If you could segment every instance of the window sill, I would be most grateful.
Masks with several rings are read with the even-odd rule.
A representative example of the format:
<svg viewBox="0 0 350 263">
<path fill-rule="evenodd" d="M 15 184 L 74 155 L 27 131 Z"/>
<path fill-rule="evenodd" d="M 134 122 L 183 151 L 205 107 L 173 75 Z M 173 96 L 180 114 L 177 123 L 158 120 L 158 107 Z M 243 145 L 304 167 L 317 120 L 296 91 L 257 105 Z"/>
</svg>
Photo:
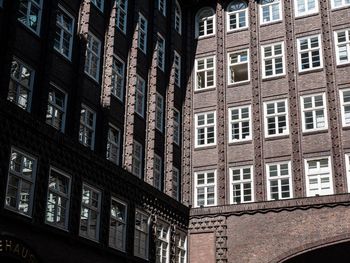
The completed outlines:
<svg viewBox="0 0 350 263">
<path fill-rule="evenodd" d="M 344 5 L 346 6 L 332 7 L 331 6 L 331 11 L 334 12 L 345 9 L 350 8 L 350 5 Z"/>
<path fill-rule="evenodd" d="M 321 72 L 323 71 L 323 67 L 319 68 L 311 69 L 300 71 L 298 73 L 299 75 L 303 75 L 311 73 Z"/>
<path fill-rule="evenodd" d="M 348 126 L 342 126 L 342 130 L 346 131 L 350 130 L 350 125 L 346 125 Z"/>
<path fill-rule="evenodd" d="M 34 30 L 19 20 L 17 18 L 18 23 L 26 30 L 29 32 L 39 40 L 40 38 L 40 29 L 39 27 L 39 32 L 34 31 Z M 42 24 L 38 25 L 41 26 L 41 25 Z"/>
<path fill-rule="evenodd" d="M 236 29 L 228 30 L 227 31 L 228 36 L 230 34 L 236 33 L 244 31 L 248 31 L 249 27 L 249 26 L 245 27 Z"/>
<path fill-rule="evenodd" d="M 229 83 L 227 84 L 227 88 L 231 88 L 244 85 L 250 84 L 251 80 L 250 82 L 250 78 L 249 80 L 242 81 L 234 83 Z"/>
<path fill-rule="evenodd" d="M 281 19 L 279 20 L 267 22 L 264 23 L 260 21 L 260 26 L 261 28 L 264 27 L 277 24 L 281 23 L 282 25 L 283 19 Z"/>
<path fill-rule="evenodd" d="M 278 135 L 272 136 L 265 136 L 265 141 L 271 141 L 283 139 L 286 139 L 290 137 L 289 133 L 287 134 Z"/>
<path fill-rule="evenodd" d="M 216 143 L 215 145 L 211 145 L 205 146 L 206 145 L 202 146 L 195 146 L 194 151 L 199 151 L 211 149 L 215 149 L 217 147 Z"/>
<path fill-rule="evenodd" d="M 85 71 L 84 70 L 84 75 L 88 77 L 86 78 L 93 82 L 99 85 L 100 85 L 99 81 L 94 78 L 89 74 Z"/>
<path fill-rule="evenodd" d="M 263 77 L 262 80 L 262 82 L 274 80 L 281 79 L 286 77 L 286 74 L 284 73 L 280 75 L 271 76 L 267 77 Z"/>
<path fill-rule="evenodd" d="M 339 68 L 349 67 L 350 65 L 350 61 L 345 63 L 339 64 L 338 63 L 336 67 Z"/>
<path fill-rule="evenodd" d="M 195 89 L 194 92 L 194 94 L 201 93 L 209 91 L 212 91 L 216 89 L 216 87 L 211 87 L 209 88 Z"/>
<path fill-rule="evenodd" d="M 305 18 L 314 17 L 319 15 L 319 11 L 316 11 L 318 12 L 304 14 L 300 15 L 296 16 L 298 15 L 295 15 L 295 20 L 300 20 Z"/>
<path fill-rule="evenodd" d="M 54 49 L 56 54 L 67 62 L 71 64 L 72 64 L 72 54 L 70 58 L 68 57 L 67 57 L 58 51 L 57 49 L 53 48 Z"/>
<path fill-rule="evenodd" d="M 242 140 L 233 142 L 229 142 L 228 145 L 229 146 L 235 146 L 240 145 L 251 144 L 253 140 L 252 139 L 248 139 L 246 140 Z"/>
<path fill-rule="evenodd" d="M 317 134 L 328 133 L 328 128 L 324 128 L 326 129 L 319 130 L 303 131 L 302 134 L 304 136 L 314 135 Z"/>
<path fill-rule="evenodd" d="M 198 41 L 211 38 L 215 37 L 215 33 L 212 34 L 203 36 L 197 36 L 196 39 Z"/>
</svg>

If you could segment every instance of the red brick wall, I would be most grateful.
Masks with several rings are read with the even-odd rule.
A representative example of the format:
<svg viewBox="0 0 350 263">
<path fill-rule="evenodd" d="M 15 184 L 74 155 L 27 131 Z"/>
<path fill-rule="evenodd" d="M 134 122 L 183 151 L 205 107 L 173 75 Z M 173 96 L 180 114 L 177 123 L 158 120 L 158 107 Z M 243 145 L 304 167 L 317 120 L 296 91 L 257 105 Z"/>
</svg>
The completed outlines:
<svg viewBox="0 0 350 263">
<path fill-rule="evenodd" d="M 201 233 L 197 234 L 194 234 L 190 236 L 189 243 L 189 262 L 192 263 L 212 263 L 216 262 L 215 255 L 215 233 Z"/>
</svg>

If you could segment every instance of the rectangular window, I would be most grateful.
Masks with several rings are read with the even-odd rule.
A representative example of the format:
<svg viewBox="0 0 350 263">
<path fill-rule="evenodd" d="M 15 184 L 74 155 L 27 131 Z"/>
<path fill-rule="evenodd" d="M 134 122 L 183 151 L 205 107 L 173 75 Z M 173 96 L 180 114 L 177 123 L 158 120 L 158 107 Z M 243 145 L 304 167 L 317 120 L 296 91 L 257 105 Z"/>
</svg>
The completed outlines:
<svg viewBox="0 0 350 263">
<path fill-rule="evenodd" d="M 214 145 L 216 144 L 216 113 L 215 111 L 213 112 L 195 114 L 195 138 L 196 136 L 195 145 L 196 147 Z"/>
<path fill-rule="evenodd" d="M 350 63 L 350 28 L 346 30 L 338 31 L 334 33 L 335 35 L 335 47 L 336 51 L 337 65 L 340 65 Z"/>
<path fill-rule="evenodd" d="M 35 72 L 30 68 L 26 65 L 20 61 L 14 58 L 11 65 L 11 73 L 9 85 L 9 90 L 7 99 L 25 110 L 29 112 L 31 108 L 32 93 L 33 91 L 34 76 Z"/>
<path fill-rule="evenodd" d="M 128 0 L 116 0 L 116 27 L 120 30 L 125 34 L 126 33 L 127 23 Z"/>
<path fill-rule="evenodd" d="M 142 117 L 144 117 L 144 110 L 145 92 L 145 80 L 139 76 L 137 75 L 136 85 L 135 104 L 135 112 L 141 116 Z"/>
<path fill-rule="evenodd" d="M 136 209 L 135 218 L 135 227 L 134 248 L 134 255 L 138 257 L 146 259 L 148 258 L 149 232 L 149 217 L 146 213 L 139 211 L 141 210 Z"/>
<path fill-rule="evenodd" d="M 48 191 L 46 211 L 46 223 L 64 229 L 68 229 L 69 208 L 70 198 L 71 177 L 57 170 L 58 169 L 51 168 L 50 171 L 48 186 Z"/>
<path fill-rule="evenodd" d="M 186 263 L 187 253 L 187 241 L 186 234 L 182 232 L 178 232 L 176 235 L 176 240 L 175 238 L 176 244 L 176 251 L 175 263 Z"/>
<path fill-rule="evenodd" d="M 79 138 L 79 142 L 85 146 L 94 149 L 95 132 L 96 120 L 96 113 L 84 105 L 82 105 L 81 112 L 80 121 Z"/>
<path fill-rule="evenodd" d="M 231 186 L 230 195 L 230 199 L 231 197 L 230 203 L 233 204 L 237 204 L 250 202 L 254 201 L 254 190 L 253 179 L 252 166 L 247 166 L 249 167 L 240 167 L 230 168 L 230 188 Z"/>
<path fill-rule="evenodd" d="M 132 173 L 136 176 L 140 178 L 142 177 L 142 160 L 143 158 L 142 145 L 138 142 L 134 140 L 133 148 L 132 167 Z"/>
<path fill-rule="evenodd" d="M 322 68 L 322 56 L 321 43 L 321 39 L 320 35 L 316 35 L 316 36 L 307 37 L 298 39 L 298 51 L 299 71 L 301 72 L 310 70 L 315 69 Z"/>
<path fill-rule="evenodd" d="M 325 93 L 321 94 L 313 95 L 306 95 L 301 97 L 302 102 L 301 106 L 303 114 L 302 116 L 303 126 L 303 132 L 310 131 L 323 130 L 328 128 L 327 118 L 326 105 Z"/>
<path fill-rule="evenodd" d="M 167 263 L 169 262 L 170 254 L 169 246 L 170 242 L 170 229 L 168 225 L 162 222 L 161 222 L 157 224 L 156 245 L 156 263 Z"/>
<path fill-rule="evenodd" d="M 159 68 L 163 71 L 164 71 L 165 61 L 165 41 L 163 37 L 159 34 L 157 36 L 157 42 L 156 46 L 157 54 L 157 64 Z"/>
<path fill-rule="evenodd" d="M 163 127 L 164 109 L 164 100 L 162 96 L 160 94 L 156 93 L 156 109 L 155 113 L 156 121 L 156 128 L 161 132 L 163 132 Z"/>
<path fill-rule="evenodd" d="M 182 27 L 182 14 L 181 9 L 177 1 L 175 4 L 176 5 L 175 8 L 175 17 L 174 24 L 175 22 L 174 26 L 176 31 L 181 35 Z"/>
<path fill-rule="evenodd" d="M 127 205 L 124 203 L 114 198 L 112 198 L 111 203 L 110 217 L 109 240 L 109 246 L 119 250 L 121 251 L 125 251 L 126 247 L 126 237 L 127 215 Z"/>
<path fill-rule="evenodd" d="M 308 160 L 305 160 L 306 178 L 306 188 L 307 196 L 326 195 L 333 194 L 333 188 L 332 175 L 331 170 L 330 157 L 326 157 L 324 158 Z"/>
<path fill-rule="evenodd" d="M 271 137 L 281 135 L 285 135 L 289 134 L 288 119 L 288 107 L 287 100 L 282 100 L 280 101 L 264 102 L 265 127 L 265 137 Z"/>
<path fill-rule="evenodd" d="M 339 8 L 343 7 L 350 6 L 350 0 L 332 0 L 332 8 Z"/>
<path fill-rule="evenodd" d="M 5 207 L 9 209 L 28 216 L 31 216 L 32 212 L 33 201 L 36 171 L 37 160 L 27 154 L 12 148 L 11 153 L 9 165 L 8 177 L 6 194 L 5 203 Z"/>
<path fill-rule="evenodd" d="M 65 126 L 66 110 L 67 102 L 67 95 L 65 92 L 51 84 L 49 88 L 48 99 L 48 103 L 46 117 L 46 123 L 47 123 L 52 126 L 58 130 L 62 132 L 64 132 Z"/>
<path fill-rule="evenodd" d="M 180 127 L 181 119 L 180 112 L 176 109 L 174 107 L 174 116 L 173 133 L 173 139 L 175 144 L 180 145 Z"/>
<path fill-rule="evenodd" d="M 54 40 L 54 49 L 71 61 L 74 30 L 74 24 L 75 24 L 73 16 L 69 14 L 66 10 L 59 6 L 56 17 L 56 28 Z"/>
<path fill-rule="evenodd" d="M 291 198 L 293 197 L 292 190 L 292 184 L 291 175 L 290 162 L 284 162 L 286 163 L 270 164 L 266 164 L 267 172 L 267 194 L 268 200 L 277 200 Z"/>
<path fill-rule="evenodd" d="M 148 25 L 146 18 L 140 13 L 139 12 L 138 29 L 138 47 L 142 52 L 146 54 L 147 46 L 147 23 Z"/>
<path fill-rule="evenodd" d="M 85 67 L 84 69 L 85 73 L 98 82 L 99 82 L 99 74 L 101 51 L 101 41 L 96 38 L 95 36 L 90 33 L 89 32 L 87 39 L 86 57 L 85 60 Z"/>
<path fill-rule="evenodd" d="M 97 8 L 103 12 L 103 10 L 104 0 L 91 0 L 91 1 Z"/>
<path fill-rule="evenodd" d="M 214 170 L 215 171 L 211 171 L 199 172 L 195 173 L 195 199 L 194 197 L 195 203 L 195 207 L 208 206 L 212 206 L 216 205 L 216 171 Z"/>
<path fill-rule="evenodd" d="M 345 89 L 347 90 L 340 90 L 341 109 L 342 117 L 342 123 L 343 127 L 348 126 L 350 126 L 350 89 Z"/>
<path fill-rule="evenodd" d="M 263 78 L 273 77 L 276 76 L 283 75 L 284 73 L 284 44 L 283 42 L 275 44 L 262 46 L 262 66 Z"/>
<path fill-rule="evenodd" d="M 243 51 L 231 53 L 228 54 L 228 68 L 229 66 L 228 75 L 228 80 L 229 84 L 233 84 L 249 80 L 249 58 L 248 49 Z"/>
<path fill-rule="evenodd" d="M 101 192 L 89 186 L 84 183 L 83 185 L 82 192 L 81 212 L 80 221 L 80 226 L 79 235 L 84 237 L 90 239 L 97 241 L 99 240 L 99 228 L 101 208 Z"/>
<path fill-rule="evenodd" d="M 176 84 L 179 88 L 181 85 L 181 57 L 175 50 L 174 52 L 174 72 L 175 86 Z"/>
<path fill-rule="evenodd" d="M 318 0 L 294 0 L 295 16 L 297 17 L 306 15 L 313 14 L 318 12 Z"/>
<path fill-rule="evenodd" d="M 164 16 L 166 16 L 166 0 L 158 0 L 158 9 L 160 13 Z"/>
<path fill-rule="evenodd" d="M 42 14 L 42 0 L 20 0 L 19 3 L 18 20 L 21 22 L 28 28 L 38 35 L 39 35 L 40 31 L 41 18 Z"/>
<path fill-rule="evenodd" d="M 204 8 L 199 12 L 196 17 L 196 36 L 199 38 L 214 35 L 215 33 L 215 26 L 216 22 L 214 10 L 210 8 Z"/>
<path fill-rule="evenodd" d="M 113 59 L 112 66 L 111 86 L 111 93 L 115 96 L 121 101 L 123 101 L 124 90 L 125 74 L 125 66 L 124 62 L 120 59 L 114 55 Z"/>
<path fill-rule="evenodd" d="M 261 0 L 260 3 L 260 23 L 262 24 L 266 24 L 272 22 L 281 20 L 282 18 L 281 12 L 282 10 L 281 4 L 282 4 L 280 0 Z"/>
<path fill-rule="evenodd" d="M 248 5 L 246 1 L 234 1 L 228 6 L 227 11 L 227 23 L 228 27 L 227 30 L 228 32 L 233 31 L 239 29 L 247 28 L 248 26 Z"/>
<path fill-rule="evenodd" d="M 172 176 L 172 194 L 173 198 L 174 198 L 179 201 L 180 199 L 180 173 L 178 168 L 173 167 Z"/>
<path fill-rule="evenodd" d="M 251 125 L 251 116 L 250 118 L 251 112 L 250 114 L 251 110 L 250 104 L 249 106 L 243 106 L 231 108 L 229 110 L 230 125 L 229 126 L 229 142 L 234 142 L 246 140 L 251 140 L 252 138 Z"/>
<path fill-rule="evenodd" d="M 111 125 L 109 126 L 108 135 L 107 147 L 106 156 L 107 160 L 109 160 L 117 165 L 119 165 L 120 153 L 120 137 L 121 133 L 120 130 Z"/>
<path fill-rule="evenodd" d="M 215 57 L 208 57 L 206 58 L 196 59 L 196 75 L 195 73 L 196 79 L 195 81 L 196 85 L 196 90 L 211 88 L 215 87 Z"/>
<path fill-rule="evenodd" d="M 154 182 L 154 187 L 161 191 L 162 189 L 163 184 L 162 177 L 162 158 L 156 154 L 154 156 L 154 166 L 153 170 Z"/>
</svg>

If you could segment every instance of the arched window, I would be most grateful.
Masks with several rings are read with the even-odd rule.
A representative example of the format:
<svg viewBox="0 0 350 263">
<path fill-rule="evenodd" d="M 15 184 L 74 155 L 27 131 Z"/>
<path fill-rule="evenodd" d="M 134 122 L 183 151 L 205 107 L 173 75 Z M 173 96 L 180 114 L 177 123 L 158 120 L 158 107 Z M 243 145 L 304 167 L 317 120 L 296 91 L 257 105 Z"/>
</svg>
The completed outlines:
<svg viewBox="0 0 350 263">
<path fill-rule="evenodd" d="M 175 11 L 175 22 L 174 26 L 176 31 L 180 34 L 181 34 L 182 28 L 182 14 L 180 6 L 178 2 L 176 0 Z"/>
<path fill-rule="evenodd" d="M 196 35 L 197 37 L 201 37 L 215 34 L 215 14 L 213 9 L 207 7 L 202 9 L 197 13 L 196 20 Z"/>
<path fill-rule="evenodd" d="M 237 0 L 230 3 L 227 9 L 227 23 L 228 27 L 227 30 L 230 31 L 238 29 L 245 28 L 248 26 L 247 17 L 248 19 L 248 5 L 246 1 L 243 1 Z"/>
</svg>

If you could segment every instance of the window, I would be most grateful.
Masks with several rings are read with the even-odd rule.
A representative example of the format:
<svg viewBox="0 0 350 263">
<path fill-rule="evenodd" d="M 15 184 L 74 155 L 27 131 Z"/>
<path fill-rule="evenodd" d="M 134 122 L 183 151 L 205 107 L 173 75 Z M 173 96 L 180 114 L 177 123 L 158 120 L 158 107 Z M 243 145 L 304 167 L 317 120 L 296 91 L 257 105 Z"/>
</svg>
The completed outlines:
<svg viewBox="0 0 350 263">
<path fill-rule="evenodd" d="M 229 131 L 230 139 L 229 137 L 229 142 L 234 142 L 246 140 L 251 140 L 252 138 L 251 125 L 251 116 L 250 118 L 251 112 L 251 107 L 249 106 L 239 106 L 241 107 L 236 107 L 229 109 L 229 116 L 230 120 Z"/>
<path fill-rule="evenodd" d="M 322 68 L 322 59 L 321 42 L 320 35 L 309 37 L 298 39 L 298 50 L 299 70 L 300 72 L 320 68 Z"/>
<path fill-rule="evenodd" d="M 196 35 L 197 37 L 201 37 L 213 35 L 215 34 L 215 14 L 212 8 L 203 8 L 197 13 L 196 20 Z"/>
<path fill-rule="evenodd" d="M 196 139 L 195 144 L 196 147 L 214 145 L 216 144 L 216 112 L 210 112 L 206 113 L 203 113 L 195 114 L 195 127 L 196 125 L 195 135 Z"/>
<path fill-rule="evenodd" d="M 101 47 L 101 41 L 99 40 L 94 36 L 90 33 L 89 32 L 87 39 L 87 47 L 86 52 L 85 67 L 84 72 L 98 82 L 99 80 L 100 57 Z"/>
<path fill-rule="evenodd" d="M 180 173 L 178 168 L 173 167 L 172 176 L 172 194 L 173 198 L 174 198 L 179 201 L 180 199 Z"/>
<path fill-rule="evenodd" d="M 71 60 L 72 52 L 73 38 L 74 30 L 74 20 L 73 16 L 72 16 L 60 6 L 58 7 L 56 18 L 56 30 L 54 40 L 54 49 L 68 59 Z"/>
<path fill-rule="evenodd" d="M 3 7 L 3 0 L 0 0 L 0 7 Z"/>
<path fill-rule="evenodd" d="M 70 198 L 70 191 L 71 177 L 51 167 L 50 172 L 48 186 L 48 191 L 46 213 L 46 222 L 51 225 L 64 229 L 68 229 L 69 208 Z"/>
<path fill-rule="evenodd" d="M 156 188 L 161 191 L 162 189 L 163 184 L 162 179 L 162 158 L 156 154 L 154 156 L 154 166 L 153 173 L 154 181 L 153 183 L 155 188 Z"/>
<path fill-rule="evenodd" d="M 81 112 L 80 121 L 79 138 L 79 142 L 85 146 L 94 149 L 95 126 L 96 124 L 96 113 L 84 105 L 82 105 Z"/>
<path fill-rule="evenodd" d="M 181 85 L 181 57 L 175 50 L 174 52 L 174 72 L 175 86 L 176 84 L 179 88 Z"/>
<path fill-rule="evenodd" d="M 115 96 L 121 101 L 123 101 L 124 86 L 125 76 L 125 72 L 124 74 L 125 69 L 125 65 L 123 61 L 118 58 L 114 56 L 113 59 L 112 70 L 112 74 L 111 78 L 112 82 L 111 93 Z"/>
<path fill-rule="evenodd" d="M 216 171 L 214 170 L 215 171 L 211 171 L 199 172 L 195 173 L 195 199 L 194 197 L 195 203 L 195 207 L 208 206 L 212 206 L 216 205 Z"/>
<path fill-rule="evenodd" d="M 104 0 L 91 0 L 92 3 L 99 9 L 103 12 L 103 8 Z"/>
<path fill-rule="evenodd" d="M 235 0 L 228 6 L 227 13 L 227 19 L 228 31 L 231 31 L 243 28 L 246 28 L 248 25 L 247 21 L 248 15 L 248 4 L 246 1 L 242 0 Z"/>
<path fill-rule="evenodd" d="M 34 32 L 39 35 L 42 11 L 42 0 L 20 0 L 19 3 L 19 15 L 18 20 L 24 24 L 27 27 Z"/>
<path fill-rule="evenodd" d="M 135 218 L 135 228 L 134 249 L 134 255 L 142 258 L 146 259 L 148 258 L 149 228 L 149 216 L 143 212 L 139 211 L 141 210 L 136 209 Z"/>
<path fill-rule="evenodd" d="M 145 91 L 145 80 L 139 76 L 137 75 L 136 85 L 135 104 L 135 112 L 141 116 L 142 117 L 144 117 L 144 109 Z"/>
<path fill-rule="evenodd" d="M 146 54 L 147 44 L 147 21 L 145 17 L 143 17 L 141 13 L 139 13 L 138 28 L 138 47 L 142 52 Z"/>
<path fill-rule="evenodd" d="M 18 60 L 14 58 L 11 65 L 11 73 L 9 85 L 9 90 L 7 99 L 27 111 L 30 111 L 31 105 L 32 94 L 34 78 L 34 71 L 26 65 Z"/>
<path fill-rule="evenodd" d="M 160 13 L 164 16 L 166 16 L 166 0 L 158 0 L 158 9 Z"/>
<path fill-rule="evenodd" d="M 332 0 L 332 8 L 338 8 L 348 6 L 350 5 L 350 0 Z"/>
<path fill-rule="evenodd" d="M 303 132 L 327 129 L 327 118 L 325 100 L 325 93 L 322 94 L 302 96 L 302 101 L 302 106 L 301 104 L 303 115 L 302 114 L 303 127 Z"/>
<path fill-rule="evenodd" d="M 157 224 L 156 244 L 156 263 L 167 263 L 169 262 L 170 254 L 169 255 L 170 231 L 169 226 L 162 222 Z"/>
<path fill-rule="evenodd" d="M 291 198 L 293 197 L 292 190 L 291 191 L 292 186 L 291 175 L 290 162 L 284 162 L 286 163 L 272 164 L 267 164 L 267 196 L 268 200 L 277 200 Z"/>
<path fill-rule="evenodd" d="M 196 72 L 195 77 L 196 75 L 196 82 L 195 80 L 196 86 L 196 90 L 215 87 L 215 58 L 214 56 L 212 57 L 203 58 L 199 59 L 196 59 Z"/>
<path fill-rule="evenodd" d="M 253 197 L 254 190 L 253 179 L 252 166 L 247 166 L 249 167 L 240 167 L 230 168 L 230 188 L 231 186 L 230 195 L 230 203 L 233 204 L 237 204 L 250 202 L 254 201 L 254 195 Z"/>
<path fill-rule="evenodd" d="M 141 178 L 142 174 L 142 159 L 143 154 L 142 149 L 142 145 L 136 141 L 134 140 L 133 148 L 132 163 L 132 173 L 136 176 L 140 178 Z"/>
<path fill-rule="evenodd" d="M 156 93 L 156 109 L 155 113 L 156 123 L 156 128 L 161 132 L 163 132 L 163 126 L 164 104 L 164 100 L 162 96 L 160 94 Z"/>
<path fill-rule="evenodd" d="M 280 100 L 282 101 L 265 102 L 264 104 L 265 126 L 265 137 L 271 137 L 281 135 L 286 135 L 289 133 L 288 120 L 288 109 L 287 100 Z"/>
<path fill-rule="evenodd" d="M 67 95 L 65 92 L 51 84 L 49 88 L 48 99 L 48 104 L 46 116 L 46 123 L 47 123 L 52 126 L 58 130 L 62 132 L 64 132 L 65 124 L 66 113 L 67 99 Z"/>
<path fill-rule="evenodd" d="M 346 63 L 350 63 L 350 28 L 346 30 L 338 31 L 334 33 L 335 35 L 335 47 L 336 51 L 337 65 L 346 64 Z"/>
<path fill-rule="evenodd" d="M 284 43 L 283 42 L 279 43 L 270 45 L 262 46 L 262 66 L 263 78 L 278 76 L 284 74 Z"/>
<path fill-rule="evenodd" d="M 333 185 L 332 178 L 330 161 L 330 157 L 323 158 L 310 160 L 305 160 L 306 178 L 306 188 L 307 196 L 326 195 L 333 194 Z"/>
<path fill-rule="evenodd" d="M 116 0 L 116 27 L 120 30 L 125 34 L 126 33 L 127 21 L 127 14 L 128 4 L 128 0 Z"/>
<path fill-rule="evenodd" d="M 346 169 L 347 181 L 347 191 L 350 192 L 350 154 L 348 153 L 349 154 L 345 154 Z"/>
<path fill-rule="evenodd" d="M 12 149 L 10 159 L 7 186 L 5 202 L 5 207 L 9 209 L 28 216 L 31 216 L 32 212 L 33 199 L 34 193 L 34 185 L 35 181 L 37 160 L 30 156 L 15 149 Z"/>
<path fill-rule="evenodd" d="M 279 0 L 261 0 L 260 3 L 261 3 L 260 8 L 260 20 L 261 24 L 264 24 L 272 22 L 281 20 L 282 19 L 281 10 L 282 12 L 281 1 Z"/>
<path fill-rule="evenodd" d="M 157 48 L 156 46 L 157 54 L 157 66 L 163 71 L 164 71 L 165 59 L 165 41 L 163 37 L 159 34 L 157 36 Z"/>
<path fill-rule="evenodd" d="M 340 90 L 341 109 L 342 117 L 342 125 L 345 126 L 350 126 L 350 89 L 346 89 L 348 90 Z"/>
<path fill-rule="evenodd" d="M 239 83 L 240 82 L 249 80 L 249 60 L 248 49 L 243 51 L 231 53 L 228 54 L 228 63 L 229 68 L 228 72 L 229 84 Z"/>
<path fill-rule="evenodd" d="M 81 210 L 80 223 L 80 229 L 79 234 L 84 237 L 94 240 L 98 241 L 99 237 L 99 228 L 101 208 L 101 192 L 83 183 L 82 194 Z"/>
<path fill-rule="evenodd" d="M 174 116 L 173 133 L 173 139 L 175 144 L 180 145 L 180 113 L 177 109 L 174 109 Z"/>
<path fill-rule="evenodd" d="M 176 247 L 175 254 L 176 252 L 175 262 L 178 263 L 186 263 L 187 253 L 187 241 L 186 234 L 182 232 L 178 232 L 175 239 L 176 243 Z"/>
<path fill-rule="evenodd" d="M 127 214 L 127 205 L 124 203 L 114 198 L 112 198 L 111 203 L 110 217 L 109 240 L 109 246 L 110 246 L 119 250 L 124 251 L 125 251 L 126 245 L 126 236 Z"/>
<path fill-rule="evenodd" d="M 318 0 L 294 0 L 295 12 L 295 17 L 302 16 L 311 14 L 319 12 L 318 11 Z"/>
<path fill-rule="evenodd" d="M 107 147 L 106 156 L 107 160 L 109 160 L 114 163 L 118 165 L 119 165 L 120 153 L 120 130 L 110 125 L 109 127 L 108 134 Z"/>
<path fill-rule="evenodd" d="M 182 27 L 182 15 L 181 8 L 178 2 L 176 0 L 175 9 L 175 19 L 174 24 L 175 22 L 174 26 L 176 31 L 181 35 Z"/>
</svg>

